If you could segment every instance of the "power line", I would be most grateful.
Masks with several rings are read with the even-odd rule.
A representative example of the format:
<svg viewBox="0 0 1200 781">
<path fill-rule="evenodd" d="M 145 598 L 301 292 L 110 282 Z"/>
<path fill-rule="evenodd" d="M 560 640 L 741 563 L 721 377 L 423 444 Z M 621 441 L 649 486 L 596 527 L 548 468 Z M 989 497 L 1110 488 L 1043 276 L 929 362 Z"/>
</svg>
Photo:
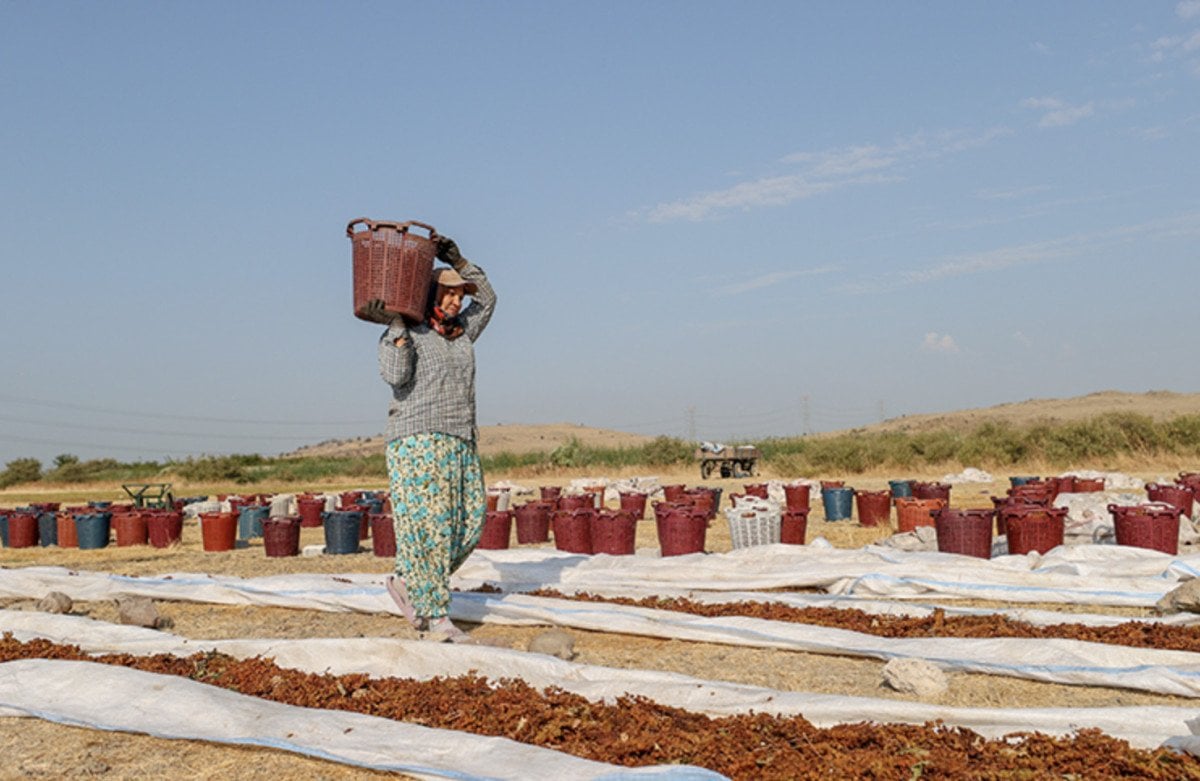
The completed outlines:
<svg viewBox="0 0 1200 781">
<path fill-rule="evenodd" d="M 704 420 L 716 420 L 720 421 L 729 420 L 742 420 L 772 418 L 781 418 L 789 415 L 792 411 L 780 409 L 759 412 L 724 415 L 717 415 L 701 412 L 697 416 Z"/>
<path fill-rule="evenodd" d="M 36 438 L 4 435 L 0 435 L 0 442 L 49 445 L 66 448 L 76 448 L 85 447 L 109 451 L 119 451 L 143 454 L 147 452 L 147 448 L 131 447 L 124 447 L 108 443 L 100 444 L 75 441 L 69 442 Z"/>
<path fill-rule="evenodd" d="M 679 423 L 679 418 L 671 418 L 633 423 L 614 423 L 606 424 L 606 427 L 614 429 L 633 429 L 664 426 L 677 426 Z"/>
<path fill-rule="evenodd" d="M 129 434 L 157 436 L 217 437 L 225 439 L 265 440 L 294 440 L 300 435 L 230 434 L 214 432 L 198 432 L 139 429 L 104 426 L 78 423 L 69 423 L 35 420 L 17 417 L 0 415 L 0 421 L 9 421 L 53 428 L 63 428 Z"/>
<path fill-rule="evenodd" d="M 160 413 L 153 413 L 89 406 L 57 401 L 50 401 L 0 394 L 0 401 L 61 409 L 70 409 L 87 412 L 122 415 L 133 417 L 190 421 L 190 422 L 273 425 L 320 426 L 345 425 L 377 425 L 380 419 L 349 421 L 310 421 L 224 418 Z"/>
</svg>

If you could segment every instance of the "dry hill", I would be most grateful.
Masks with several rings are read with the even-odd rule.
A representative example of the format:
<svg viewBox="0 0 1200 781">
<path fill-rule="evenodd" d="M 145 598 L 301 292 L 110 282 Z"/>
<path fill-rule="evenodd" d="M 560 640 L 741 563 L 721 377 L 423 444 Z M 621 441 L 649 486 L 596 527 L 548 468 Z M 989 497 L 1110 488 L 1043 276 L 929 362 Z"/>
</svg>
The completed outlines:
<svg viewBox="0 0 1200 781">
<path fill-rule="evenodd" d="M 1160 420 L 1186 415 L 1200 415 L 1200 393 L 1185 394 L 1166 391 L 1131 393 L 1116 391 L 1102 391 L 1084 396 L 1064 399 L 1034 399 L 990 407 L 950 412 L 902 416 L 859 429 L 865 431 L 913 431 L 921 429 L 970 429 L 985 422 L 1004 422 L 1020 427 L 1041 423 L 1061 423 L 1082 420 L 1109 412 L 1125 412 L 1143 415 Z M 586 446 L 603 447 L 636 446 L 650 441 L 654 437 L 565 423 L 485 426 L 480 428 L 480 453 L 490 455 L 505 451 L 513 453 L 550 452 L 573 437 Z M 290 456 L 339 456 L 378 453 L 383 449 L 383 437 L 329 441 L 297 450 Z"/>
<path fill-rule="evenodd" d="M 584 445 L 594 447 L 633 447 L 651 441 L 654 437 L 565 423 L 555 424 L 482 426 L 479 431 L 479 450 L 482 455 L 493 455 L 500 452 L 521 453 L 552 451 L 575 437 Z M 381 452 L 384 446 L 383 437 L 330 441 L 300 449 L 287 455 L 294 456 L 337 456 L 362 455 Z"/>
<path fill-rule="evenodd" d="M 1185 394 L 1166 391 L 1152 391 L 1144 393 L 1131 393 L 1108 390 L 1066 399 L 1035 399 L 983 408 L 944 413 L 921 414 L 898 417 L 864 428 L 868 431 L 913 431 L 921 429 L 946 429 L 959 430 L 970 429 L 986 422 L 1001 422 L 1021 427 L 1044 423 L 1054 424 L 1085 420 L 1102 414 L 1118 412 L 1143 415 L 1158 421 L 1186 415 L 1200 415 L 1200 393 Z"/>
</svg>

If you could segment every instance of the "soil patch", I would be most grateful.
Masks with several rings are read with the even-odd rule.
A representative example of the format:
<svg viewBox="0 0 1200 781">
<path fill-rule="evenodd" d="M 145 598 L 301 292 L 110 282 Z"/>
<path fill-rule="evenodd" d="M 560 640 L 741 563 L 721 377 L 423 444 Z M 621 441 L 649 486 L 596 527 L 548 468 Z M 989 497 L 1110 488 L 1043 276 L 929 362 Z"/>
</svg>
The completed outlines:
<svg viewBox="0 0 1200 781">
<path fill-rule="evenodd" d="M 302 756 L 289 752 L 195 741 L 171 740 L 127 733 L 101 733 L 91 729 L 66 726 L 33 718 L 0 718 L 0 752 L 5 760 L 0 779 L 123 779 L 153 781 L 164 779 L 238 779 L 242 781 L 277 781 L 288 778 L 322 781 L 356 781 L 368 779 L 409 779 L 407 775 L 362 769 Z"/>
</svg>

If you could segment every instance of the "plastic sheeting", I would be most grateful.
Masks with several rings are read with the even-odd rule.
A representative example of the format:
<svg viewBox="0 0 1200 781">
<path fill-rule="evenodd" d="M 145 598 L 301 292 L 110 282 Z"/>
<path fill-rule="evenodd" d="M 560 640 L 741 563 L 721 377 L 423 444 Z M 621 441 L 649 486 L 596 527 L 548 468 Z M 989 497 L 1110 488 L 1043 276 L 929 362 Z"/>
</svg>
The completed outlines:
<svg viewBox="0 0 1200 781">
<path fill-rule="evenodd" d="M 167 575 L 160 578 L 133 578 L 103 573 L 86 573 L 57 568 L 33 567 L 16 570 L 0 570 L 0 594 L 18 597 L 35 597 L 56 589 L 79 599 L 107 599 L 126 594 L 179 601 L 194 601 L 230 604 L 256 604 L 336 611 L 371 612 L 396 612 L 389 599 L 382 599 L 382 575 L 331 576 L 306 574 L 249 579 L 229 578 L 193 573 Z M 683 597 L 706 604 L 749 602 L 779 603 L 798 608 L 811 607 L 856 609 L 871 614 L 922 617 L 941 609 L 946 615 L 998 615 L 1035 625 L 1063 624 L 1063 612 L 1022 608 L 1003 609 L 958 606 L 952 602 L 926 603 L 801 592 L 709 591 L 655 587 L 606 585 L 595 587 L 561 589 L 566 593 L 590 593 L 611 597 Z M 1100 614 L 1070 613 L 1069 622 L 1092 626 L 1111 626 L 1132 621 L 1183 625 L 1200 623 L 1200 616 L 1187 612 L 1149 618 Z"/>
<path fill-rule="evenodd" d="M 796 604 L 814 600 L 887 612 L 931 610 L 914 600 L 967 598 L 1149 607 L 1183 580 L 1200 575 L 1200 556 L 1171 556 L 1141 549 L 1089 545 L 1057 549 L 1044 556 L 1007 556 L 988 561 L 935 553 L 909 553 L 878 547 L 842 551 L 819 543 L 808 546 L 765 546 L 721 554 L 669 558 L 577 556 L 543 548 L 476 552 L 454 581 L 462 589 L 493 582 L 508 590 L 545 586 L 568 591 L 665 595 L 703 590 L 704 600 L 769 598 Z M 478 672 L 491 678 L 520 677 L 537 686 L 556 685 L 592 698 L 610 698 L 628 692 L 705 713 L 798 712 L 821 726 L 865 719 L 921 723 L 935 718 L 991 736 L 1034 729 L 1057 735 L 1092 726 L 1141 746 L 1167 744 L 1200 752 L 1200 742 L 1184 722 L 1196 712 L 1187 708 L 962 709 L 910 702 L 775 691 L 655 672 L 598 668 L 497 648 L 436 645 L 383 639 L 194 641 L 150 630 L 104 625 L 85 618 L 0 610 L 4 630 L 79 644 L 93 651 L 192 653 L 210 647 L 238 656 L 274 656 L 282 665 L 312 670 L 420 677 Z M 981 640 L 889 640 L 838 630 L 745 618 L 707 619 L 673 612 L 507 595 L 455 593 L 451 615 L 469 621 L 560 626 L 876 658 L 921 657 L 950 670 L 969 670 L 1066 683 L 1112 686 L 1191 696 L 1200 695 L 1200 655 L 1063 641 Z M 341 611 L 396 613 L 379 574 L 293 575 L 246 579 L 189 573 L 140 578 L 37 567 L 0 570 L 0 596 L 37 598 L 54 589 L 79 600 L 101 600 L 129 594 L 157 599 Z M 270 745 L 347 762 L 437 777 L 495 777 L 500 768 L 489 748 L 485 765 L 470 766 L 473 749 L 452 732 L 445 755 L 432 756 L 422 742 L 386 740 L 381 758 L 362 759 L 376 749 L 341 745 L 272 743 L 279 735 L 259 728 L 264 719 L 243 734 L 214 735 L 197 732 L 176 736 Z M 49 662 L 15 662 L 0 665 L 0 701 L 12 710 L 68 723 L 161 734 L 163 703 L 180 699 L 154 688 L 153 708 L 100 708 L 118 714 L 115 721 L 88 709 L 101 700 L 95 691 L 74 705 L 51 708 L 35 667 Z M 123 706 L 157 683 L 106 680 L 101 688 Z M 589 777 L 586 772 L 564 771 L 516 759 L 521 777 Z M 830 595 L 761 594 L 757 588 L 820 587 Z M 192 703 L 192 714 L 228 707 L 224 702 Z M 1071 614 L 1070 621 L 1105 624 L 1114 618 Z M 86 686 L 58 685 L 64 704 Z M 667 767 L 656 772 L 705 774 L 671 778 L 714 777 L 705 772 Z M 68 676 L 57 668 L 44 678 L 63 682 Z M 1047 621 L 1058 613 L 1023 611 Z M 121 722 L 140 711 L 145 723 Z M 441 756 L 451 757 L 448 768 L 437 764 Z M 595 777 L 616 771 L 601 765 Z M 95 672 L 80 677 L 97 682 Z"/>
<path fill-rule="evenodd" d="M 581 629 L 704 642 L 879 659 L 922 658 L 947 671 L 983 673 L 1056 683 L 1123 688 L 1191 697 L 1200 696 L 1200 653 L 1127 647 L 1060 639 L 984 638 L 886 638 L 840 629 L 743 617 L 709 618 L 682 613 L 602 603 L 587 603 L 513 595 L 500 598 L 477 594 L 456 595 L 451 613 L 457 618 L 481 623 L 554 624 Z"/>
<path fill-rule="evenodd" d="M 587 593 L 604 597 L 649 598 L 685 598 L 698 603 L 716 605 L 749 602 L 777 604 L 798 608 L 852 609 L 875 615 L 925 617 L 940 611 L 948 616 L 999 616 L 1037 626 L 1049 626 L 1066 622 L 1090 626 L 1113 626 L 1124 623 L 1157 623 L 1167 625 L 1200 625 L 1200 615 L 1188 612 L 1149 617 L 1102 614 L 1074 613 L 1026 608 L 1003 609 L 961 606 L 952 602 L 940 603 L 907 601 L 899 602 L 842 595 L 832 595 L 801 592 L 773 592 L 739 591 L 714 592 L 680 589 L 604 588 L 587 589 Z"/>
<path fill-rule="evenodd" d="M 603 603 L 588 603 L 511 594 L 456 593 L 452 598 L 451 617 L 472 622 L 523 625 L 554 625 L 607 632 L 880 659 L 921 658 L 946 670 L 985 673 L 1058 683 L 1125 688 L 1185 696 L 1200 696 L 1200 654 L 1154 649 L 1139 649 L 1069 640 L 1004 638 L 970 639 L 883 638 L 840 629 L 743 617 L 708 618 L 676 612 Z M 384 592 L 382 575 L 295 575 L 248 579 L 177 574 L 157 579 L 114 576 L 101 573 L 72 573 L 52 567 L 0 571 L 0 594 L 35 597 L 57 589 L 76 599 L 111 599 L 120 594 L 134 594 L 159 599 L 269 605 L 313 609 L 394 613 L 396 609 Z"/>
<path fill-rule="evenodd" d="M 674 673 L 610 668 L 568 662 L 547 656 L 484 646 L 442 645 L 386 638 L 195 641 L 152 630 L 102 623 L 81 617 L 47 615 L 30 612 L 0 611 L 0 629 L 20 639 L 39 637 L 77 645 L 91 653 L 171 653 L 179 655 L 215 650 L 240 658 L 271 657 L 281 666 L 310 672 L 353 673 L 427 680 L 437 676 L 457 676 L 473 671 L 493 680 L 517 677 L 538 688 L 555 686 L 594 700 L 612 700 L 625 693 L 644 696 L 666 705 L 715 716 L 756 712 L 802 716 L 819 727 L 864 720 L 919 724 L 938 719 L 992 738 L 1019 731 L 1035 730 L 1059 736 L 1091 726 L 1140 747 L 1154 747 L 1168 739 L 1190 734 L 1185 721 L 1196 716 L 1196 709 L 1161 706 L 1093 708 L 958 708 L 908 701 L 782 691 L 730 683 L 704 680 Z"/>
<path fill-rule="evenodd" d="M 57 567 L 31 567 L 18 569 L 0 569 L 0 597 L 20 597 L 39 598 L 49 591 L 59 591 L 78 601 L 113 599 L 120 595 L 143 596 L 151 599 L 234 605 L 253 605 L 322 610 L 332 612 L 399 613 L 385 592 L 383 575 L 340 574 L 334 575 L 285 575 L 246 579 L 198 573 L 171 573 L 156 577 L 138 577 L 70 570 Z"/>
<path fill-rule="evenodd" d="M 719 554 L 695 554 L 665 558 L 649 557 L 582 556 L 539 548 L 476 552 L 456 575 L 455 584 L 467 590 L 489 582 L 514 591 L 545 587 L 573 590 L 635 587 L 656 589 L 745 590 L 788 588 L 819 588 L 836 594 L 901 598 L 963 598 L 1018 602 L 1041 602 L 1150 607 L 1183 579 L 1200 576 L 1200 554 L 1176 557 L 1140 548 L 1100 545 L 1060 547 L 1044 555 L 1004 556 L 989 560 L 932 552 L 907 552 L 880 546 L 841 550 L 820 543 L 803 546 L 783 545 L 756 546 Z"/>
<path fill-rule="evenodd" d="M 0 664 L 0 714 L 32 716 L 63 724 L 107 730 L 142 733 L 162 738 L 191 739 L 285 750 L 332 761 L 381 770 L 398 771 L 425 778 L 486 779 L 569 778 L 592 779 L 721 779 L 721 775 L 695 767 L 665 766 L 634 771 L 504 739 L 436 729 L 343 711 L 298 708 L 252 697 L 177 677 L 94 663 L 46 660 L 21 660 Z"/>
<path fill-rule="evenodd" d="M 634 477 L 615 478 L 597 477 L 593 478 L 585 477 L 571 480 L 564 492 L 570 494 L 579 494 L 585 492 L 590 492 L 597 487 L 603 488 L 604 501 L 617 501 L 621 493 L 635 492 L 643 493 L 652 498 L 663 495 L 658 476 L 636 476 Z"/>
<path fill-rule="evenodd" d="M 645 556 L 581 556 L 545 548 L 475 551 L 451 583 L 464 590 L 490 583 L 512 592 L 547 587 L 573 591 L 607 588 L 634 588 L 658 590 L 740 591 L 785 588 L 819 588 L 835 594 L 907 599 L 931 597 L 985 599 L 1012 602 L 1044 602 L 1151 607 L 1182 580 L 1200 576 L 1200 554 L 1173 556 L 1145 549 L 1118 546 L 1088 545 L 1058 548 L 1045 555 L 1005 556 L 989 560 L 931 552 L 908 552 L 877 546 L 853 550 L 837 549 L 824 545 L 761 545 L 720 554 L 697 554 L 664 558 Z M 154 590 L 179 591 L 168 584 L 172 578 L 195 590 L 194 600 L 302 606 L 290 600 L 285 579 L 262 578 L 251 581 L 190 573 L 165 574 L 158 585 L 135 578 L 126 579 L 129 589 L 146 589 L 144 596 L 155 597 Z M 71 595 L 73 577 L 64 569 L 40 567 L 0 572 L 0 595 L 19 596 L 31 593 L 21 589 L 22 573 L 38 573 L 44 589 L 60 590 Z M 344 589 L 326 609 L 378 610 L 377 598 L 348 605 Z M 234 597 L 221 584 L 239 582 L 243 593 L 261 583 L 261 592 Z M 305 607 L 325 592 L 309 590 L 303 595 Z"/>
<path fill-rule="evenodd" d="M 939 481 L 953 485 L 976 483 L 990 483 L 994 482 L 994 478 L 991 474 L 977 468 L 969 467 L 958 473 L 944 475 Z"/>
<path fill-rule="evenodd" d="M 1054 506 L 1068 509 L 1064 527 L 1065 544 L 1071 545 L 1091 543 L 1104 543 L 1111 544 L 1115 542 L 1115 524 L 1109 505 L 1126 506 L 1144 505 L 1148 502 L 1145 493 L 1123 493 L 1096 492 L 1092 493 L 1071 493 L 1059 494 L 1054 501 Z M 1179 526 L 1178 541 L 1181 551 L 1185 545 L 1195 545 L 1200 539 L 1193 516 L 1182 516 Z"/>
<path fill-rule="evenodd" d="M 1187 725 L 1191 731 L 1190 735 L 1176 737 L 1168 740 L 1164 744 L 1177 750 L 1186 752 L 1195 755 L 1200 755 L 1200 718 L 1188 721 Z"/>
</svg>

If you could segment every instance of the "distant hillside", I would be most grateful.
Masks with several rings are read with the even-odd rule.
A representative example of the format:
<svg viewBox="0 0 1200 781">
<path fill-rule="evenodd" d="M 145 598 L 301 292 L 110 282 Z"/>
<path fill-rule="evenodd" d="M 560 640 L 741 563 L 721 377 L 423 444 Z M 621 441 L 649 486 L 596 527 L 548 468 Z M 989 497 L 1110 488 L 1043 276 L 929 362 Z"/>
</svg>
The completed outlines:
<svg viewBox="0 0 1200 781">
<path fill-rule="evenodd" d="M 1102 391 L 1084 396 L 1065 399 L 1035 399 L 983 408 L 950 412 L 902 416 L 855 430 L 871 432 L 910 431 L 930 429 L 970 430 L 984 422 L 1004 422 L 1020 427 L 1043 423 L 1062 423 L 1082 420 L 1109 412 L 1129 412 L 1160 420 L 1186 415 L 1200 415 L 1200 393 L 1185 394 L 1166 391 L 1131 393 L 1116 391 Z M 635 447 L 650 441 L 653 437 L 565 423 L 556 424 L 504 425 L 480 427 L 480 454 L 550 452 L 573 437 L 585 445 L 597 447 Z M 286 456 L 354 456 L 381 452 L 385 443 L 381 437 L 329 441 L 299 449 Z"/>
<path fill-rule="evenodd" d="M 1083 396 L 1064 399 L 1033 399 L 990 407 L 943 413 L 936 413 L 904 416 L 887 420 L 861 429 L 869 432 L 912 431 L 927 429 L 969 430 L 985 422 L 1004 422 L 1020 428 L 1042 423 L 1064 423 L 1088 419 L 1105 413 L 1122 412 L 1143 415 L 1156 420 L 1163 420 L 1186 415 L 1200 415 L 1200 393 L 1183 394 L 1167 391 L 1152 391 L 1144 393 L 1131 393 L 1116 391 L 1103 391 Z"/>
<path fill-rule="evenodd" d="M 482 426 L 479 431 L 479 451 L 483 456 L 506 452 L 519 454 L 533 452 L 550 452 L 575 437 L 585 446 L 610 448 L 623 447 L 635 447 L 651 441 L 654 437 L 564 423 L 555 424 Z M 383 436 L 329 441 L 295 450 L 285 456 L 304 457 L 356 456 L 382 452 L 384 445 Z"/>
</svg>

